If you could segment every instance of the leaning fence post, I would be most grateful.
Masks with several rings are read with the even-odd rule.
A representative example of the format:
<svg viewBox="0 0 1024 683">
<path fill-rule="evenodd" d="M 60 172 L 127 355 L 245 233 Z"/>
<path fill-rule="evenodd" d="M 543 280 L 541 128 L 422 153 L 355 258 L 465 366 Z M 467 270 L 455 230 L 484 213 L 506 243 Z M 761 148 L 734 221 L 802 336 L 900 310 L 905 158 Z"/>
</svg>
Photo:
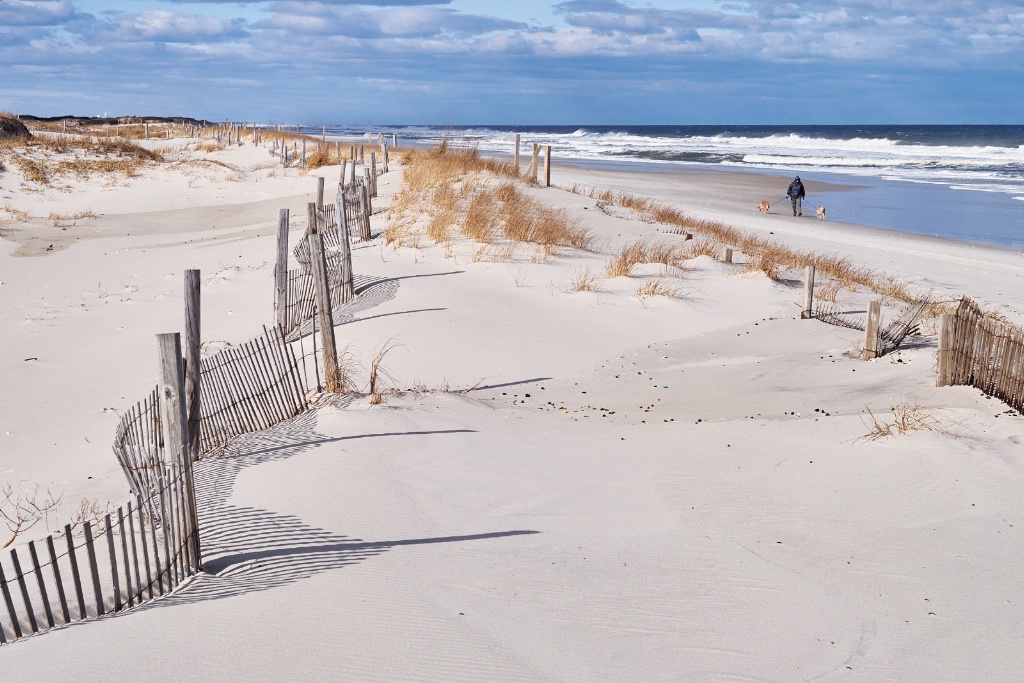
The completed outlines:
<svg viewBox="0 0 1024 683">
<path fill-rule="evenodd" d="M 286 208 L 279 209 L 276 261 L 274 274 L 275 280 L 275 322 L 283 330 L 287 329 L 288 290 L 287 286 L 288 278 L 287 272 L 288 250 L 288 237 L 290 217 L 290 211 Z"/>
<path fill-rule="evenodd" d="M 520 142 L 521 134 L 516 132 L 515 136 L 514 153 L 513 166 L 515 170 L 516 175 L 520 174 L 519 173 L 520 167 Z"/>
<path fill-rule="evenodd" d="M 805 278 L 803 304 L 801 314 L 801 319 L 808 319 L 812 317 L 813 295 L 814 286 L 815 268 L 813 265 L 807 265 L 805 269 Z"/>
<path fill-rule="evenodd" d="M 955 319 L 954 314 L 940 314 L 939 329 L 936 387 L 952 386 L 952 364 L 954 349 L 954 325 Z"/>
<path fill-rule="evenodd" d="M 187 269 L 185 274 L 185 392 L 184 396 L 187 419 L 187 456 L 192 462 L 199 459 L 201 408 L 200 358 L 201 354 L 200 278 L 200 271 L 196 269 Z"/>
<path fill-rule="evenodd" d="M 339 384 L 336 343 L 334 337 L 333 316 L 325 257 L 321 235 L 317 228 L 315 204 L 310 203 L 307 207 L 310 224 L 310 230 L 306 237 L 311 248 L 310 261 L 314 282 L 318 317 L 320 325 L 324 359 L 323 363 L 326 387 L 329 393 L 340 393 L 344 390 Z"/>
<path fill-rule="evenodd" d="M 544 171 L 544 183 L 545 187 L 550 187 L 551 183 L 551 145 L 545 146 Z"/>
<path fill-rule="evenodd" d="M 862 355 L 862 360 L 868 360 L 876 358 L 880 355 L 880 312 L 881 302 L 876 300 L 869 303 L 868 310 L 868 315 L 866 324 L 864 349 Z"/>
<path fill-rule="evenodd" d="M 325 178 L 322 176 L 318 176 L 317 182 L 316 205 L 317 209 L 322 210 L 324 206 L 324 196 Z"/>
</svg>

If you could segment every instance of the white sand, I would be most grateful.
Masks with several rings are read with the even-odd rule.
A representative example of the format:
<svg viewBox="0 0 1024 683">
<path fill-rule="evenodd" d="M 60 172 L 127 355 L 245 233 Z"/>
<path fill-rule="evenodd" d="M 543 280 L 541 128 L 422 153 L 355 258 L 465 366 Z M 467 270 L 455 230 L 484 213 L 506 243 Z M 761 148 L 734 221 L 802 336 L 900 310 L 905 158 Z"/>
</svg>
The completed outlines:
<svg viewBox="0 0 1024 683">
<path fill-rule="evenodd" d="M 525 248 L 513 263 L 472 262 L 468 245 L 447 260 L 439 246 L 393 251 L 378 241 L 353 249 L 356 274 L 395 279 L 367 292 L 336 332 L 363 365 L 391 337 L 401 344 L 384 361 L 399 388 L 431 388 L 371 407 L 365 397 L 346 398 L 264 434 L 239 439 L 229 458 L 201 463 L 199 480 L 218 483 L 201 501 L 206 573 L 171 597 L 126 614 L 64 628 L 0 649 L 0 671 L 14 680 L 76 674 L 85 680 L 175 680 L 195 675 L 221 680 L 1015 680 L 1024 673 L 1018 635 L 1024 616 L 1020 490 L 1024 481 L 1024 419 L 970 388 L 934 388 L 934 336 L 874 363 L 850 359 L 863 333 L 798 319 L 801 291 L 702 257 L 690 263 L 682 299 L 640 302 L 632 293 L 643 278 L 603 280 L 601 292 L 565 293 L 567 282 L 584 267 L 600 272 L 607 255 L 569 253 L 546 264 L 533 264 Z M 265 152 L 245 147 L 219 154 L 245 178 L 194 183 L 168 176 L 134 180 L 109 202 L 98 188 L 20 195 L 10 173 L 0 176 L 0 198 L 37 216 L 88 205 L 102 215 L 64 232 L 32 225 L 0 242 L 0 332 L 5 390 L 0 398 L 0 463 L 7 481 L 54 484 L 72 505 L 83 496 L 122 503 L 127 487 L 109 447 L 118 413 L 142 397 L 156 378 L 155 333 L 180 329 L 182 270 L 203 270 L 203 338 L 238 344 L 270 321 L 276 208 L 291 207 L 297 237 L 316 182 L 310 177 L 267 177 Z M 801 248 L 834 252 L 951 296 L 966 293 L 1018 320 L 1024 311 L 1024 258 L 1016 253 L 753 211 L 758 200 L 778 193 L 758 176 L 735 176 L 736 192 L 721 193 L 723 177 L 688 174 L 618 174 L 557 167 L 556 183 L 583 183 L 649 195 Z M 958 438 L 928 431 L 865 442 L 864 406 L 885 417 L 891 400 L 929 405 Z M 580 216 L 605 238 L 605 251 L 637 237 L 658 236 L 659 226 L 606 215 L 589 199 L 552 189 L 531 193 Z M 400 175 L 381 177 L 379 206 L 398 188 Z M 478 385 L 466 395 L 435 390 Z M 333 182 L 338 167 L 320 170 Z"/>
</svg>

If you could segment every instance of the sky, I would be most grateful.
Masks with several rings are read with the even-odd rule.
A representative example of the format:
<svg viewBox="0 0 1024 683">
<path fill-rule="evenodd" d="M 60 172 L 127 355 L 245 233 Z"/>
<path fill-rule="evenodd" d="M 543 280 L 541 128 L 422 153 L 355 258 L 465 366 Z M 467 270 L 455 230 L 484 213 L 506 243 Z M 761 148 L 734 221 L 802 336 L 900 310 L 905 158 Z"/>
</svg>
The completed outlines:
<svg viewBox="0 0 1024 683">
<path fill-rule="evenodd" d="M 739 124 L 1024 123 L 1024 0 L 615 0 L 515 1 L 347 0 L 0 0 L 0 110 L 39 115 L 181 115 L 220 120 L 322 124 Z"/>
</svg>

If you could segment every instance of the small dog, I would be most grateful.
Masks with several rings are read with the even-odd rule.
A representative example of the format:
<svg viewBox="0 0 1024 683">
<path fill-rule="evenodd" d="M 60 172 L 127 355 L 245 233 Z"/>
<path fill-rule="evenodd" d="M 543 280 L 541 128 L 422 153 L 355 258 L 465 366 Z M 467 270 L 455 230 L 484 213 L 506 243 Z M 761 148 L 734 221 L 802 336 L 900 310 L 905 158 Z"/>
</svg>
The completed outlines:
<svg viewBox="0 0 1024 683">
<path fill-rule="evenodd" d="M 758 209 L 760 213 L 768 213 L 770 206 L 767 201 L 763 201 L 758 205 Z"/>
<path fill-rule="evenodd" d="M 826 208 L 822 205 L 817 206 L 817 218 L 820 220 L 825 220 L 826 216 Z"/>
</svg>

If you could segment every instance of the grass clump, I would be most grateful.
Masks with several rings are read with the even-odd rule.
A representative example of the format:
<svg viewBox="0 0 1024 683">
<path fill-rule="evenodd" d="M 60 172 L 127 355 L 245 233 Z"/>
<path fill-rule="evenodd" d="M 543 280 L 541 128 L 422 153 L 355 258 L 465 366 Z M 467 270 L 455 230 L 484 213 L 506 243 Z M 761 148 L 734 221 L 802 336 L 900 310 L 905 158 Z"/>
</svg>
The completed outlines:
<svg viewBox="0 0 1024 683">
<path fill-rule="evenodd" d="M 952 430 L 955 425 L 946 424 L 937 417 L 937 411 L 923 406 L 915 402 L 890 403 L 891 421 L 877 418 L 869 407 L 865 405 L 870 421 L 864 419 L 865 425 L 870 429 L 861 439 L 869 441 L 873 441 L 897 435 L 902 435 L 916 431 L 933 431 L 947 436 L 956 437 Z"/>
</svg>

